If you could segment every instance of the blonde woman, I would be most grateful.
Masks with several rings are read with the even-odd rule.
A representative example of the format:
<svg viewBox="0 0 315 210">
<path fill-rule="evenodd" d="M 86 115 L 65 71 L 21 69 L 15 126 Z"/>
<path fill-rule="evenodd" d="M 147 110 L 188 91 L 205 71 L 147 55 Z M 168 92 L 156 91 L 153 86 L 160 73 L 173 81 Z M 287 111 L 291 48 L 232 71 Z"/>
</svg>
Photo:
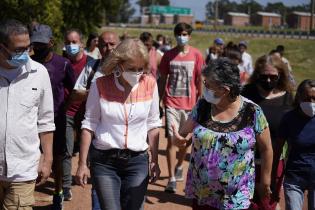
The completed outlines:
<svg viewBox="0 0 315 210">
<path fill-rule="evenodd" d="M 158 91 L 155 79 L 147 74 L 148 68 L 148 53 L 145 47 L 139 39 L 126 39 L 120 43 L 105 61 L 102 67 L 105 76 L 99 78 L 92 84 L 86 106 L 85 118 L 82 123 L 82 131 L 79 164 L 77 172 L 77 180 L 83 187 L 87 182 L 87 178 L 89 171 L 87 164 L 87 157 L 89 152 L 91 175 L 93 182 L 97 192 L 102 210 L 113 210 L 120 209 L 137 210 L 143 208 L 143 202 L 149 179 L 149 169 L 151 173 L 151 181 L 153 182 L 159 177 L 160 171 L 158 163 L 158 150 L 159 128 L 161 125 L 159 119 L 159 106 Z M 148 149 L 151 153 L 150 164 L 149 163 Z"/>
</svg>

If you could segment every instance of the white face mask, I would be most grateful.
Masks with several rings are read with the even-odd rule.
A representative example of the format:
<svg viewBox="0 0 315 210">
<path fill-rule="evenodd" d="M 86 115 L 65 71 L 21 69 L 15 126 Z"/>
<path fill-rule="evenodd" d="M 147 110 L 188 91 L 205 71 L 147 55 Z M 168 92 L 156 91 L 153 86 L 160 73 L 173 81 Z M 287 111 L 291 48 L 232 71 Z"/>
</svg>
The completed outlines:
<svg viewBox="0 0 315 210">
<path fill-rule="evenodd" d="M 315 115 L 315 103 L 309 102 L 302 102 L 301 101 L 300 106 L 302 110 L 307 116 L 312 117 Z"/>
<path fill-rule="evenodd" d="M 203 96 L 206 101 L 213 104 L 218 104 L 220 102 L 221 98 L 219 97 L 217 97 L 214 95 L 214 91 L 205 87 L 204 86 Z"/>
<path fill-rule="evenodd" d="M 125 80 L 129 83 L 131 87 L 135 86 L 139 81 L 141 77 L 143 74 L 143 72 L 128 72 L 130 71 L 126 72 L 124 72 L 126 71 L 122 72 L 122 75 Z"/>
</svg>

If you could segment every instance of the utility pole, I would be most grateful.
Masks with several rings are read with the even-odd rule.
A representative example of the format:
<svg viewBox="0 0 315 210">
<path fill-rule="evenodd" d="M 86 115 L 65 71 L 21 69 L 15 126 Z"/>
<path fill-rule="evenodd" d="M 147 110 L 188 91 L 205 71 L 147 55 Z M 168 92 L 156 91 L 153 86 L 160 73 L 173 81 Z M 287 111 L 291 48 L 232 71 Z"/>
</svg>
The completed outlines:
<svg viewBox="0 0 315 210">
<path fill-rule="evenodd" d="M 218 9 L 219 5 L 219 0 L 215 0 L 215 16 L 214 29 L 216 30 L 217 29 L 218 21 L 218 17 L 219 7 Z"/>
<path fill-rule="evenodd" d="M 313 25 L 314 13 L 314 0 L 311 0 L 310 9 L 311 16 L 310 17 L 310 28 L 309 26 L 310 30 L 309 32 L 311 33 L 313 29 Z"/>
</svg>

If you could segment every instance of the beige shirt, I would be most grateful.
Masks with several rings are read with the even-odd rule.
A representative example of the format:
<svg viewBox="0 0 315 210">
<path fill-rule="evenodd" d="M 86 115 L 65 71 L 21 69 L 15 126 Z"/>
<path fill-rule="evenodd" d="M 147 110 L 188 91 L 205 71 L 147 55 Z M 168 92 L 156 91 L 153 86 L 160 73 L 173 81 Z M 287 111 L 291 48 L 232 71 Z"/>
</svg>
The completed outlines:
<svg viewBox="0 0 315 210">
<path fill-rule="evenodd" d="M 12 181 L 16 182 L 23 181 L 27 181 L 36 179 L 40 155 L 39 145 L 40 145 L 39 133 L 51 131 L 55 131 L 53 105 L 53 100 L 50 80 L 47 70 L 44 66 L 30 59 L 26 65 L 22 66 L 22 72 L 11 82 L 4 77 L 0 76 L 0 153 L 0 180 Z"/>
</svg>

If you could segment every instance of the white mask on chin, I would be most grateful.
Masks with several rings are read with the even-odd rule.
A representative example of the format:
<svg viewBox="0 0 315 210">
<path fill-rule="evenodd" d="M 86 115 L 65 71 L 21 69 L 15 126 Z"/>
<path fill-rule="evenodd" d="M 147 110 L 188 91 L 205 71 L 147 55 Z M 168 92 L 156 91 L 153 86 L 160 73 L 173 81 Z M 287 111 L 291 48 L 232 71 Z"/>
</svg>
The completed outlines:
<svg viewBox="0 0 315 210">
<path fill-rule="evenodd" d="M 305 114 L 310 117 L 313 117 L 315 114 L 315 103 L 309 102 L 301 102 L 300 105 L 300 107 Z"/>
<path fill-rule="evenodd" d="M 221 100 L 221 98 L 220 97 L 216 97 L 214 94 L 214 91 L 205 87 L 203 92 L 203 96 L 206 101 L 213 104 L 218 104 Z"/>
<path fill-rule="evenodd" d="M 131 87 L 134 87 L 137 83 L 138 85 L 138 83 L 140 79 L 143 74 L 143 72 L 124 72 L 126 71 L 122 72 L 122 77 L 128 82 Z"/>
</svg>

